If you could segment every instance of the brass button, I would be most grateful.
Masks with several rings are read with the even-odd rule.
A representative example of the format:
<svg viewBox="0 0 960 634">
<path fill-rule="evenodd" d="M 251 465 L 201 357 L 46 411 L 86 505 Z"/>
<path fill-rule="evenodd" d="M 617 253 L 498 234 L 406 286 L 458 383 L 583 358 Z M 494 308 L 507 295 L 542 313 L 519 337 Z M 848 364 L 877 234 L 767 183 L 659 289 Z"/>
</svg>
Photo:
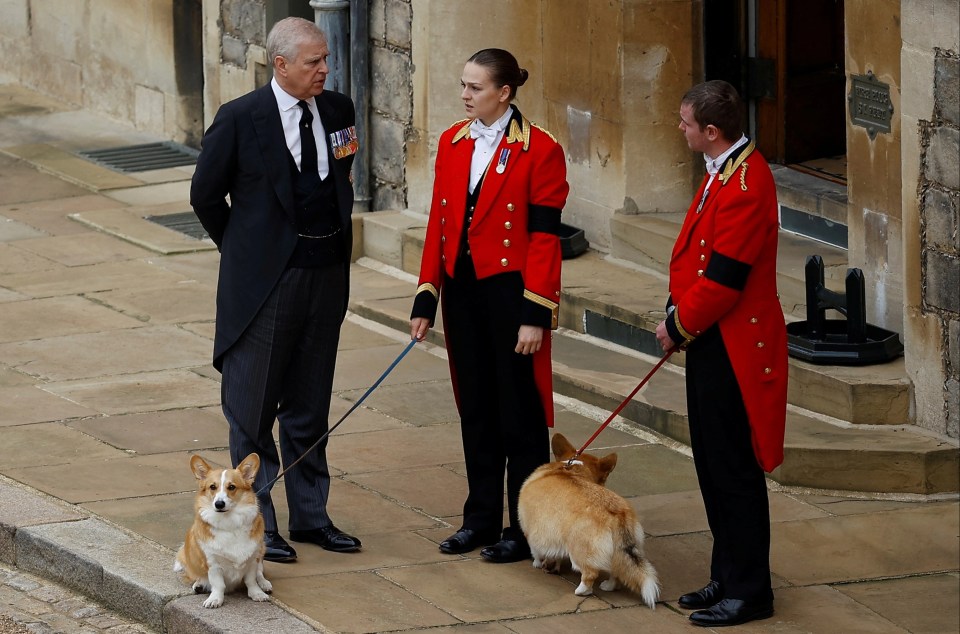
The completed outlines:
<svg viewBox="0 0 960 634">
<path fill-rule="evenodd" d="M 472 213 L 474 211 L 475 207 L 471 205 L 468 209 L 469 210 L 467 211 Z"/>
<path fill-rule="evenodd" d="M 702 277 L 704 272 L 703 270 L 698 270 L 697 273 L 698 277 Z"/>
<path fill-rule="evenodd" d="M 509 262 L 508 262 L 507 258 L 502 258 L 500 262 L 502 267 L 506 267 L 507 266 Z"/>
<path fill-rule="evenodd" d="M 754 324 L 758 323 L 758 319 L 755 317 L 751 317 L 750 319 L 750 323 L 753 324 Z"/>
<path fill-rule="evenodd" d="M 503 246 L 505 247 L 509 247 L 511 246 L 511 242 L 509 239 L 505 239 L 504 241 L 503 239 Z"/>
<path fill-rule="evenodd" d="M 508 211 L 512 212 L 513 210 L 514 212 L 515 207 L 513 203 L 508 203 L 506 207 Z"/>
<path fill-rule="evenodd" d="M 757 342 L 757 348 L 763 348 L 764 346 L 764 342 L 760 341 L 761 342 Z"/>
<path fill-rule="evenodd" d="M 445 218 L 441 218 L 441 224 L 444 225 L 445 225 Z"/>
<path fill-rule="evenodd" d="M 705 255 L 703 254 L 700 255 L 700 260 L 701 262 L 705 261 Z"/>
<path fill-rule="evenodd" d="M 441 237 L 441 242 L 445 242 L 446 241 L 446 237 L 444 236 Z"/>
<path fill-rule="evenodd" d="M 706 244 L 705 240 L 701 239 L 700 244 L 701 247 L 704 247 Z"/>
<path fill-rule="evenodd" d="M 560 295 L 560 291 L 556 291 L 555 294 L 558 298 Z"/>
<path fill-rule="evenodd" d="M 769 374 L 772 372 L 771 368 L 767 367 L 768 368 L 764 368 L 764 372 L 765 374 Z"/>
<path fill-rule="evenodd" d="M 471 254 L 471 250 L 469 248 L 466 250 L 466 254 L 469 255 Z"/>
<path fill-rule="evenodd" d="M 509 221 L 508 221 L 504 223 L 504 228 L 508 230 L 512 229 L 512 223 Z"/>
<path fill-rule="evenodd" d="M 444 261 L 446 260 L 445 255 L 441 255 L 441 260 Z"/>
<path fill-rule="evenodd" d="M 468 224 L 472 222 L 472 216 L 470 216 L 467 218 L 467 222 Z"/>
<path fill-rule="evenodd" d="M 447 204 L 447 202 L 445 198 L 441 200 L 441 206 L 446 206 Z"/>
</svg>

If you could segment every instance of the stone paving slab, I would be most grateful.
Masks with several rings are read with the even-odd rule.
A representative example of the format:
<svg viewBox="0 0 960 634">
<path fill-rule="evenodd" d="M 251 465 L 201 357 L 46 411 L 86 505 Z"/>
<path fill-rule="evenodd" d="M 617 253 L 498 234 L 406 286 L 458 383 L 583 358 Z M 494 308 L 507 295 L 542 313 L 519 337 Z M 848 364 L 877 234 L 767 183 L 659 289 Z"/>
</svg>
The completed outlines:
<svg viewBox="0 0 960 634">
<path fill-rule="evenodd" d="M 144 216 L 149 214 L 149 209 L 137 208 L 104 209 L 82 212 L 71 215 L 73 219 L 80 223 L 107 233 L 154 252 L 166 255 L 202 251 L 215 251 L 216 247 L 211 240 L 199 240 L 146 219 Z M 145 200 L 136 200 L 129 196 L 122 196 L 117 193 L 112 193 L 115 199 L 132 204 L 138 204 L 150 201 L 152 197 Z M 174 201 L 180 200 L 179 183 L 176 194 L 170 198 Z M 174 187 L 172 184 L 164 187 Z"/>
<path fill-rule="evenodd" d="M 39 340 L 43 338 L 100 332 L 106 330 L 115 330 L 142 326 L 142 322 L 122 314 L 88 298 L 76 296 L 60 296 L 48 298 L 0 304 L 0 321 L 5 325 L 0 332 L 0 343 L 22 342 L 32 340 Z M 9 363 L 7 356 L 3 355 L 4 359 Z"/>
<path fill-rule="evenodd" d="M 213 319 L 215 314 L 216 287 L 186 279 L 175 286 L 140 290 L 130 289 L 93 293 L 88 296 L 93 300 L 100 302 L 114 310 L 132 317 L 140 322 L 158 324 L 184 324 L 197 321 L 208 321 Z"/>
<path fill-rule="evenodd" d="M 91 418 L 69 422 L 68 426 L 102 442 L 125 451 L 142 455 L 184 451 L 194 452 L 211 448 L 222 448 L 228 446 L 228 426 L 218 408 L 185 408 L 172 410 Z"/>
<path fill-rule="evenodd" d="M 0 205 L 0 215 L 17 220 L 49 235 L 63 236 L 78 233 L 88 233 L 89 228 L 71 219 L 69 214 L 95 209 L 101 209 L 122 206 L 120 202 L 77 188 L 76 194 L 69 197 L 54 198 L 53 200 L 43 199 Z"/>
<path fill-rule="evenodd" d="M 141 259 L 122 262 L 111 262 L 80 267 L 62 268 L 0 275 L 0 286 L 34 297 L 44 297 L 60 295 L 70 295 L 127 288 L 145 289 L 173 285 L 187 279 Z"/>
<path fill-rule="evenodd" d="M 19 380 L 15 383 L 11 381 L 11 387 L 0 387 L 0 428 L 47 421 L 61 420 L 96 415 L 97 411 L 45 390 L 40 386 L 34 386 L 32 380 Z M 4 382 L 0 375 L 0 383 Z M 8 372 L 2 376 L 9 376 Z"/>
<path fill-rule="evenodd" d="M 957 598 L 957 589 L 960 584 L 960 574 L 952 572 L 944 574 L 919 577 L 909 577 L 835 586 L 836 590 L 909 632 L 960 632 L 960 605 Z"/>
<path fill-rule="evenodd" d="M 28 162 L 4 153 L 4 149 L 0 147 L 0 173 L 3 177 L 4 186 L 0 191 L 0 205 L 4 206 L 21 204 L 39 200 L 48 200 L 82 195 L 90 193 L 79 186 L 64 181 L 55 175 L 45 174 L 38 174 L 35 168 Z"/>
<path fill-rule="evenodd" d="M 10 242 L 39 237 L 45 234 L 27 225 L 5 217 L 0 216 L 0 242 Z"/>
<path fill-rule="evenodd" d="M 135 187 L 143 183 L 135 178 L 107 169 L 76 155 L 44 143 L 2 147 L 0 151 L 28 162 L 37 168 L 66 181 L 93 191 L 102 191 L 114 189 Z"/>
<path fill-rule="evenodd" d="M 46 390 L 104 414 L 111 415 L 192 407 L 207 407 L 219 404 L 220 384 L 196 373 L 184 370 L 166 371 L 51 383 L 46 385 Z"/>
<path fill-rule="evenodd" d="M 38 238 L 33 240 L 22 240 L 17 243 L 17 247 L 30 251 L 48 259 L 67 266 L 81 266 L 107 262 L 120 262 L 149 256 L 150 252 L 131 243 L 118 241 L 110 236 L 96 231 Z"/>
</svg>

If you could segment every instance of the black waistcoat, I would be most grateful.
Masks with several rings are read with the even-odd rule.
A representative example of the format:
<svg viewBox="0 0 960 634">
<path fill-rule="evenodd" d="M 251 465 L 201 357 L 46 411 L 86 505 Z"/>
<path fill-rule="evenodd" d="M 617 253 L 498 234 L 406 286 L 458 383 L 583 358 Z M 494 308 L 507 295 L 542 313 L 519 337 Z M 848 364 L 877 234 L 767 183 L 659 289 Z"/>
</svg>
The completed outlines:
<svg viewBox="0 0 960 634">
<path fill-rule="evenodd" d="M 321 179 L 318 174 L 304 174 L 298 169 L 292 155 L 288 154 L 296 206 L 297 231 L 299 236 L 296 248 L 288 264 L 288 268 L 314 268 L 344 261 L 341 244 L 339 213 L 335 183 L 332 174 L 328 174 L 327 178 Z"/>
</svg>

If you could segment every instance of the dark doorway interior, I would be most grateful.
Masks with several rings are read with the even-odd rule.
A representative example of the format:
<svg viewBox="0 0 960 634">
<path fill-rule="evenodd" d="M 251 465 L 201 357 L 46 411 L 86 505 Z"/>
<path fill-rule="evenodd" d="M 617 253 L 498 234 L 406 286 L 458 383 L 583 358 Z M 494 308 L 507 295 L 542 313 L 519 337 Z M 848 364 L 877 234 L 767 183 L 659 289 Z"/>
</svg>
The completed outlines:
<svg viewBox="0 0 960 634">
<path fill-rule="evenodd" d="M 795 165 L 816 175 L 843 182 L 845 178 L 845 134 L 844 11 L 843 0 L 711 0 L 703 3 L 704 67 L 706 78 L 730 80 L 752 104 L 752 129 L 759 148 L 771 162 Z"/>
</svg>

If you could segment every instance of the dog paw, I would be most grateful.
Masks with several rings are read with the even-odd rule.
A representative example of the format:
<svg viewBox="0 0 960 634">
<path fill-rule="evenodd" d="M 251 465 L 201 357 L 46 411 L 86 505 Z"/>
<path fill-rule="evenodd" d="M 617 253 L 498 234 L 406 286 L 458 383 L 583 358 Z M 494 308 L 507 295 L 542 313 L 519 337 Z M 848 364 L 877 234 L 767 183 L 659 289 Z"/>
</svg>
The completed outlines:
<svg viewBox="0 0 960 634">
<path fill-rule="evenodd" d="M 205 594 L 210 593 L 211 587 L 207 584 L 198 581 L 193 584 L 192 588 L 195 594 Z"/>
<path fill-rule="evenodd" d="M 258 602 L 262 602 L 269 601 L 269 596 L 258 588 L 248 591 L 248 595 L 251 600 Z"/>
<path fill-rule="evenodd" d="M 615 579 L 611 578 L 600 583 L 600 588 L 605 591 L 613 591 L 617 589 L 618 585 Z"/>
<path fill-rule="evenodd" d="M 579 586 L 576 588 L 575 593 L 578 596 L 589 596 L 593 594 L 592 587 L 588 586 L 581 582 Z"/>
<path fill-rule="evenodd" d="M 223 596 L 212 596 L 203 602 L 202 606 L 205 608 L 219 608 L 223 603 Z"/>
<path fill-rule="evenodd" d="M 272 583 L 265 579 L 257 579 L 257 583 L 261 590 L 267 593 L 272 592 Z"/>
</svg>

